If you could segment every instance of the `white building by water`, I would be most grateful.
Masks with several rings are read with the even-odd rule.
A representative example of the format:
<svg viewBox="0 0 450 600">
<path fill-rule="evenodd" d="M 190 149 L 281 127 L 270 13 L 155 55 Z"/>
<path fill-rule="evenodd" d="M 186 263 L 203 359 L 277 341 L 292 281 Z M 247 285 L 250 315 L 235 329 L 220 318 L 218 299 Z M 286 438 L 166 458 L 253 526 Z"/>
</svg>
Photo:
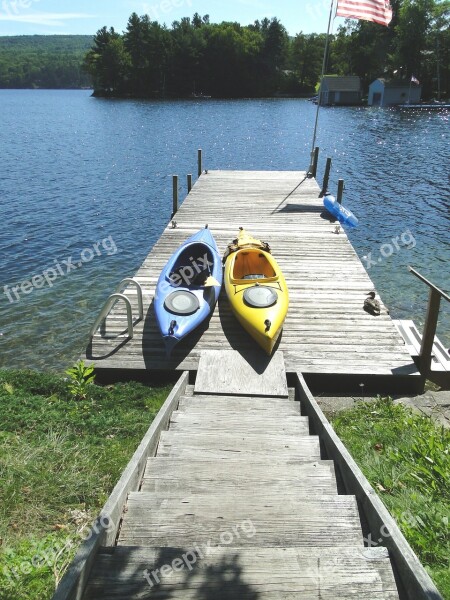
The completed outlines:
<svg viewBox="0 0 450 600">
<path fill-rule="evenodd" d="M 383 107 L 404 104 L 415 104 L 420 102 L 422 87 L 417 84 L 404 81 L 394 80 L 389 81 L 382 78 L 378 78 L 369 87 L 368 106 L 379 106 Z"/>
</svg>

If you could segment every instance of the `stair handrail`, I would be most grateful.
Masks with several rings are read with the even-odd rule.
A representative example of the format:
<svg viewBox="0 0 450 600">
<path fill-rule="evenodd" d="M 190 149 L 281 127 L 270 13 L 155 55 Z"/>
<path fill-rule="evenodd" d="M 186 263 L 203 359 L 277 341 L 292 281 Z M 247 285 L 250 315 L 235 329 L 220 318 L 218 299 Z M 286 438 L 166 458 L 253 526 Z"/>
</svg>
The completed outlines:
<svg viewBox="0 0 450 600">
<path fill-rule="evenodd" d="M 142 286 L 133 278 L 124 278 L 118 285 L 114 293 L 110 295 L 104 304 L 90 332 L 91 337 L 93 337 L 103 320 L 107 317 L 118 300 L 122 300 L 125 302 L 127 313 L 127 323 L 128 335 L 131 340 L 134 336 L 134 326 L 131 303 L 129 298 L 125 294 L 120 293 L 126 285 L 132 284 L 136 287 L 137 293 L 139 317 L 138 320 L 143 320 L 143 299 Z"/>
<path fill-rule="evenodd" d="M 423 375 L 429 374 L 431 370 L 432 352 L 437 326 L 441 297 L 450 303 L 450 296 L 427 279 L 420 273 L 410 266 L 407 267 L 409 271 L 430 288 L 429 297 L 420 351 L 418 359 L 419 363 L 419 369 Z"/>
</svg>

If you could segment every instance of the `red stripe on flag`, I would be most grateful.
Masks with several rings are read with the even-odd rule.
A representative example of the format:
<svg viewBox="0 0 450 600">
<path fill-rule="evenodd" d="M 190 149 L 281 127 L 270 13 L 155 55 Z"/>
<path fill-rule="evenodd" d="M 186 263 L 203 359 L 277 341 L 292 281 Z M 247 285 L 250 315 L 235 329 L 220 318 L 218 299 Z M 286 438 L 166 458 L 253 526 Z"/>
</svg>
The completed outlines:
<svg viewBox="0 0 450 600">
<path fill-rule="evenodd" d="M 388 1 L 384 0 L 338 0 L 336 16 L 347 17 L 371 21 L 387 26 L 392 19 L 392 10 Z"/>
</svg>

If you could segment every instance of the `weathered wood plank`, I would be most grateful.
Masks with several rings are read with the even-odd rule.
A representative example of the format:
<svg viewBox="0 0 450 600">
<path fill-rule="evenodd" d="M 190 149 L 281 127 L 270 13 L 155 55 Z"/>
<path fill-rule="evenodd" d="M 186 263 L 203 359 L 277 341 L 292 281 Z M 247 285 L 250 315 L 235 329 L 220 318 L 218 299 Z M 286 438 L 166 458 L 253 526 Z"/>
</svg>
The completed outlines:
<svg viewBox="0 0 450 600">
<path fill-rule="evenodd" d="M 264 436 L 263 440 L 260 435 L 244 434 L 215 433 L 191 434 L 193 435 L 176 432 L 162 432 L 160 443 L 158 447 L 157 456 L 198 457 L 200 452 L 204 458 L 223 458 L 240 455 L 244 456 L 249 460 L 264 457 L 297 459 L 307 461 L 320 459 L 319 440 L 313 436 L 294 436 L 278 435 Z"/>
<path fill-rule="evenodd" d="M 218 396 L 201 395 L 199 396 L 182 396 L 179 401 L 178 412 L 184 412 L 188 411 L 191 414 L 199 414 L 206 415 L 211 412 L 216 415 L 227 414 L 234 412 L 259 415 L 268 414 L 272 415 L 275 414 L 286 417 L 293 416 L 300 416 L 300 403 L 296 401 L 284 399 L 253 397 L 255 396 L 228 396 L 224 395 Z"/>
<path fill-rule="evenodd" d="M 195 394 L 201 394 L 254 395 L 276 397 L 288 397 L 288 391 L 283 354 L 277 351 L 271 357 L 265 356 L 261 353 L 252 353 L 245 356 L 236 351 L 210 350 L 201 353 L 195 386 Z"/>
<path fill-rule="evenodd" d="M 188 410 L 172 413 L 170 429 L 173 430 L 181 426 L 191 427 L 195 429 L 199 427 L 205 430 L 213 430 L 223 428 L 224 430 L 239 427 L 244 428 L 248 433 L 253 433 L 254 428 L 262 428 L 264 432 L 279 432 L 279 428 L 283 428 L 283 432 L 288 429 L 294 433 L 300 433 L 304 432 L 309 433 L 309 423 L 308 418 L 299 415 L 295 416 L 287 416 L 274 413 L 273 410 L 257 414 L 248 413 L 244 406 L 242 412 L 238 412 L 222 410 L 219 416 L 211 412 L 205 413 L 202 411 L 194 411 Z"/>
<path fill-rule="evenodd" d="M 180 494 L 215 494 L 219 488 L 225 497 L 239 494 L 239 490 L 258 493 L 265 492 L 269 494 L 277 493 L 279 498 L 289 492 L 299 495 L 307 493 L 312 495 L 326 493 L 336 493 L 336 483 L 334 465 L 331 461 L 298 462 L 294 461 L 260 461 L 206 460 L 195 459 L 190 461 L 159 457 L 148 459 L 141 488 L 141 492 L 163 492 L 169 495 Z"/>
<path fill-rule="evenodd" d="M 279 497 L 268 498 L 242 495 L 231 498 L 219 494 L 215 497 L 190 496 L 182 499 L 159 497 L 142 492 L 131 494 L 128 501 L 128 512 L 120 533 L 118 545 L 161 546 L 191 546 L 198 543 L 209 542 L 212 547 L 221 545 L 221 535 L 246 521 L 251 522 L 254 535 L 232 540 L 236 547 L 254 546 L 307 546 L 342 547 L 363 544 L 361 526 L 356 501 L 352 496 L 323 495 L 306 499 L 289 497 L 281 502 Z"/>
<path fill-rule="evenodd" d="M 258 548 L 199 548 L 191 555 L 183 557 L 188 549 L 177 547 L 171 548 L 151 548 L 117 547 L 113 552 L 100 555 L 86 593 L 85 600 L 121 600 L 125 598 L 171 598 L 175 600 L 197 600 L 201 598 L 252 600 L 292 600 L 300 598 L 306 600 L 399 600 L 388 556 L 384 548 L 364 549 L 359 546 L 344 548 Z"/>
</svg>

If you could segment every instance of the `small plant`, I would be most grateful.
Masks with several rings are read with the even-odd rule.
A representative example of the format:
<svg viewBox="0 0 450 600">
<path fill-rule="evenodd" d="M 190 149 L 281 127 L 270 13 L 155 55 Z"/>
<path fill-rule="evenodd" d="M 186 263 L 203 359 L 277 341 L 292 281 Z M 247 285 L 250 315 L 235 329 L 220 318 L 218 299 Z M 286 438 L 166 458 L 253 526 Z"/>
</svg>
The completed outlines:
<svg viewBox="0 0 450 600">
<path fill-rule="evenodd" d="M 88 387 L 94 383 L 95 377 L 93 365 L 89 366 L 85 364 L 83 360 L 81 360 L 72 367 L 66 370 L 66 374 L 69 375 L 69 381 L 68 388 L 71 394 L 78 400 L 82 400 L 87 397 Z"/>
<path fill-rule="evenodd" d="M 11 395 L 15 394 L 14 393 L 14 387 L 9 383 L 5 382 L 4 384 L 3 382 L 3 387 L 6 392 Z"/>
</svg>

